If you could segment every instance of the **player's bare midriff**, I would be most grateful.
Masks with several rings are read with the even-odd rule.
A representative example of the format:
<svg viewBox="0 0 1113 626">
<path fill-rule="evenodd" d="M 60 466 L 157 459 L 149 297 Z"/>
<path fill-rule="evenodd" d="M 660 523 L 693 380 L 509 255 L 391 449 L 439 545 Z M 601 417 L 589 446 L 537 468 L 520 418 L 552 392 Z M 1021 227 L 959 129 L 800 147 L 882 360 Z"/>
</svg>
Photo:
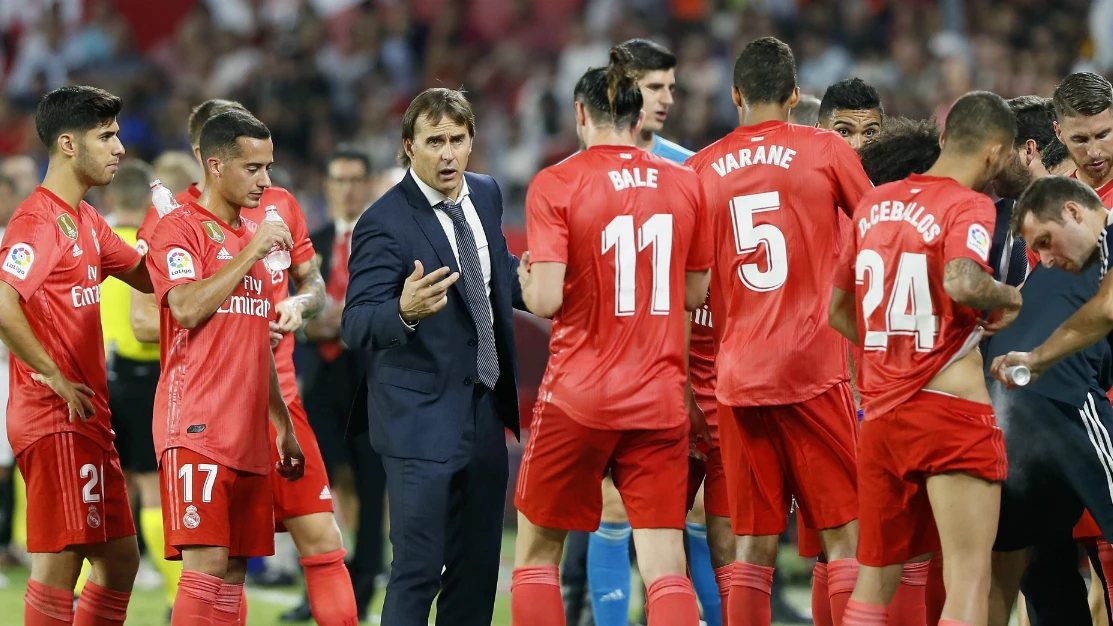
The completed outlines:
<svg viewBox="0 0 1113 626">
<path fill-rule="evenodd" d="M 952 363 L 941 371 L 925 385 L 923 389 L 944 393 L 964 399 L 989 405 L 990 401 L 983 373 L 983 361 L 980 351 L 975 349 L 961 358 Z"/>
</svg>

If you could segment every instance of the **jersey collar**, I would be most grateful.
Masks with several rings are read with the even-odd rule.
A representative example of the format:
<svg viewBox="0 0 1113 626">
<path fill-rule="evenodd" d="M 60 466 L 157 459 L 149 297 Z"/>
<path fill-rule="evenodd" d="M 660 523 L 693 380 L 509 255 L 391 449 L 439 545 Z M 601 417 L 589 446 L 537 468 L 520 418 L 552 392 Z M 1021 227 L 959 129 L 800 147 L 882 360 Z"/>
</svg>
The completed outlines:
<svg viewBox="0 0 1113 626">
<path fill-rule="evenodd" d="M 240 228 L 235 228 L 229 225 L 194 201 L 187 203 L 191 210 L 208 219 L 215 221 L 223 227 L 228 229 L 237 234 L 237 236 L 242 236 L 245 234 L 246 230 L 244 223 L 244 219 L 241 215 L 241 224 Z"/>
<path fill-rule="evenodd" d="M 80 213 L 78 209 L 69 205 L 54 193 L 40 185 L 36 189 L 35 191 L 44 195 L 57 205 L 73 215 L 75 217 L 79 217 Z"/>
</svg>

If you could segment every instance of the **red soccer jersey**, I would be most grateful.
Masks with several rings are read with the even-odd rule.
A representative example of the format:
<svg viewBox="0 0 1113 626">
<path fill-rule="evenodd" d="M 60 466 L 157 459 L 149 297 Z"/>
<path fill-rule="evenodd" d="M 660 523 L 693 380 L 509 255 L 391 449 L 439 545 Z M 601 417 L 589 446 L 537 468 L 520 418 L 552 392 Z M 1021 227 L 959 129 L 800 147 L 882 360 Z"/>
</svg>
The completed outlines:
<svg viewBox="0 0 1113 626">
<path fill-rule="evenodd" d="M 691 329 L 689 359 L 689 370 L 691 382 L 696 398 L 702 400 L 706 398 L 714 400 L 715 394 L 715 365 L 716 343 L 712 322 L 711 309 L 711 293 L 706 302 L 697 310 L 691 313 L 692 324 Z M 710 412 L 709 423 L 713 420 L 717 421 L 717 412 Z"/>
<path fill-rule="evenodd" d="M 136 248 L 140 253 L 145 255 L 148 251 L 150 239 L 159 220 L 159 216 L 155 207 L 151 206 L 148 211 L 140 227 L 137 232 L 137 243 Z M 187 189 L 175 195 L 175 199 L 178 204 L 183 206 L 188 203 L 195 201 L 200 197 L 201 193 L 194 182 Z"/>
<path fill-rule="evenodd" d="M 240 215 L 247 218 L 252 226 L 263 221 L 268 206 L 275 206 L 290 230 L 295 245 L 291 252 L 291 267 L 310 261 L 316 255 L 309 236 L 302 209 L 293 195 L 283 188 L 272 187 L 265 190 L 258 206 L 253 209 L 243 208 Z M 280 384 L 285 401 L 289 404 L 298 394 L 296 375 L 293 359 L 295 339 L 293 333 L 287 333 L 274 351 L 275 361 Z M 272 289 L 272 304 L 276 304 L 290 296 L 289 271 L 280 271 L 270 274 Z"/>
<path fill-rule="evenodd" d="M 191 330 L 182 327 L 173 316 L 167 302 L 167 293 L 175 286 L 211 277 L 250 242 L 254 228 L 242 217 L 240 229 L 232 228 L 198 205 L 191 202 L 161 219 L 155 229 L 147 259 L 160 309 L 161 373 L 154 406 L 154 437 L 158 459 L 169 448 L 184 447 L 243 472 L 266 474 L 271 470 L 267 414 L 269 394 L 269 322 L 273 317 L 270 276 L 261 262 L 257 262 L 214 315 Z"/>
<path fill-rule="evenodd" d="M 981 312 L 954 302 L 942 287 L 946 263 L 955 258 L 970 258 L 992 274 L 987 262 L 997 213 L 993 203 L 986 195 L 970 190 L 952 179 L 916 175 L 878 187 L 864 197 L 854 213 L 854 230 L 840 258 L 834 286 L 855 294 L 858 330 L 865 359 L 858 371 L 859 388 L 866 420 L 879 417 L 909 399 L 945 367 L 974 348 L 982 334 L 977 325 Z"/>
<path fill-rule="evenodd" d="M 7 412 L 8 437 L 16 455 L 44 436 L 65 432 L 81 433 L 108 451 L 115 436 L 110 424 L 104 347 L 100 313 L 100 284 L 106 276 L 131 269 L 142 257 L 116 235 L 92 206 L 82 201 L 76 211 L 47 189 L 39 187 L 18 207 L 6 229 L 0 249 L 0 279 L 15 288 L 21 298 L 21 307 L 36 338 L 67 379 L 90 386 L 95 414 L 85 422 L 69 422 L 66 403 L 48 387 L 31 380 L 32 370 L 12 353 L 10 360 L 10 396 Z"/>
<path fill-rule="evenodd" d="M 714 315 L 720 340 L 717 362 L 717 398 L 728 406 L 760 406 L 789 404 L 807 400 L 849 378 L 846 341 L 826 323 L 831 281 L 840 248 L 840 207 L 847 213 L 872 186 L 854 150 L 834 132 L 775 121 L 739 128 L 686 161 L 700 176 L 705 190 L 715 241 L 715 269 L 712 280 Z"/>
<path fill-rule="evenodd" d="M 583 426 L 609 430 L 672 428 L 687 422 L 684 397 L 685 272 L 708 270 L 712 259 L 706 212 L 698 179 L 688 168 L 629 146 L 595 146 L 539 173 L 531 183 L 527 197 L 527 234 L 532 262 L 566 263 L 562 307 L 553 318 L 550 359 L 539 396 L 560 408 Z"/>
</svg>

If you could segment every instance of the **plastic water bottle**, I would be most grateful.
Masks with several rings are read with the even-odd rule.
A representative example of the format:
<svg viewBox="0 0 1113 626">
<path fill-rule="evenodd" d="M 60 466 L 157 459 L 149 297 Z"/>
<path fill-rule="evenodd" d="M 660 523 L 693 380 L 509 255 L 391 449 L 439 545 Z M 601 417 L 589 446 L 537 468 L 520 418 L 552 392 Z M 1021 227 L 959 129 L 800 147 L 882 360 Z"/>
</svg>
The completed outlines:
<svg viewBox="0 0 1113 626">
<path fill-rule="evenodd" d="M 1005 378 L 1012 384 L 1018 386 L 1025 386 L 1031 381 L 1031 372 L 1025 365 L 1015 365 L 1005 369 Z"/>
<path fill-rule="evenodd" d="M 160 218 L 164 217 L 172 211 L 180 207 L 173 194 L 170 190 L 163 185 L 159 179 L 156 179 L 150 183 L 150 187 L 152 196 L 152 201 Z"/>
<path fill-rule="evenodd" d="M 269 272 L 275 273 L 289 268 L 291 264 L 291 255 L 289 251 L 283 248 L 277 241 L 263 260 L 264 265 Z M 284 223 L 275 205 L 268 205 L 265 209 L 265 216 L 264 221 Z"/>
</svg>

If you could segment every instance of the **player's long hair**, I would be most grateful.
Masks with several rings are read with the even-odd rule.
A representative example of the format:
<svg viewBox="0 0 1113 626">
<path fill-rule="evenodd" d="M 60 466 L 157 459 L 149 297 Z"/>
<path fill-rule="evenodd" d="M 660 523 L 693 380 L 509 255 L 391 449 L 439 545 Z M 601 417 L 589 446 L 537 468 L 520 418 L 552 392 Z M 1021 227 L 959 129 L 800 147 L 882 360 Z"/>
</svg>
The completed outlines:
<svg viewBox="0 0 1113 626">
<path fill-rule="evenodd" d="M 575 101 L 584 104 L 593 121 L 600 125 L 612 126 L 617 129 L 633 127 L 637 122 L 643 105 L 641 91 L 637 84 L 633 55 L 622 44 L 611 48 L 609 53 L 610 63 L 606 68 L 591 68 L 578 81 L 574 91 Z"/>
</svg>

